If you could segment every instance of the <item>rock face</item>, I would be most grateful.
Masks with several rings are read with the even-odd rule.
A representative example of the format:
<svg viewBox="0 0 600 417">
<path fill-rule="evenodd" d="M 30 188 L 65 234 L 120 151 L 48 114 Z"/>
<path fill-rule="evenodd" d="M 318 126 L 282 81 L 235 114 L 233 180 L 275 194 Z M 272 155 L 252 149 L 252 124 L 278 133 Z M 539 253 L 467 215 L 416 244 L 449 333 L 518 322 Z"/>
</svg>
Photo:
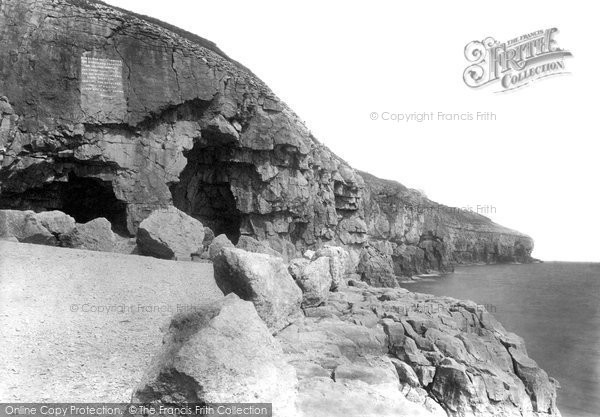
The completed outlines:
<svg viewBox="0 0 600 417">
<path fill-rule="evenodd" d="M 197 220 L 174 207 L 169 208 L 155 211 L 147 218 L 141 222 L 137 232 L 137 242 L 142 254 L 165 259 L 190 260 L 192 254 L 203 252 L 204 242 L 204 226 Z"/>
<path fill-rule="evenodd" d="M 92 1 L 56 0 L 3 0 L 0 15 L 0 208 L 29 209 L 37 211 L 62 210 L 80 223 L 105 216 L 119 233 L 135 235 L 141 222 L 155 210 L 171 204 L 208 226 L 217 234 L 227 234 L 234 244 L 242 234 L 266 243 L 286 259 L 298 258 L 302 252 L 329 244 L 346 247 L 355 268 L 358 264 L 368 282 L 392 286 L 397 275 L 410 275 L 431 270 L 448 271 L 453 263 L 529 261 L 533 243 L 529 237 L 502 227 L 481 216 L 454 211 L 430 201 L 418 193 L 399 184 L 378 179 L 356 171 L 317 141 L 292 111 L 246 68 L 229 58 L 211 42 L 158 21 L 142 17 Z"/>
<path fill-rule="evenodd" d="M 235 403 L 254 402 L 273 403 L 273 415 L 296 417 L 295 403 L 296 397 L 295 386 L 297 382 L 295 369 L 286 362 L 279 342 L 274 339 L 250 302 L 241 300 L 234 294 L 229 294 L 223 301 L 200 311 L 174 318 L 165 337 L 162 350 L 156 357 L 150 369 L 134 392 L 132 401 L 136 403 L 156 403 L 168 405 L 186 403 Z"/>
<path fill-rule="evenodd" d="M 379 415 L 494 416 L 536 417 L 561 416 L 556 407 L 556 383 L 528 356 L 522 339 L 504 329 L 482 306 L 446 297 L 440 298 L 399 289 L 346 287 L 331 293 L 327 302 L 319 307 L 305 309 L 306 317 L 292 324 L 277 335 L 289 362 L 295 366 L 299 382 L 298 387 L 299 409 L 310 415 L 343 416 Z"/>
<path fill-rule="evenodd" d="M 214 259 L 214 271 L 217 284 L 224 294 L 234 293 L 243 299 L 253 302 L 259 315 L 272 331 L 279 331 L 299 315 L 302 292 L 292 278 L 283 262 L 280 258 L 265 254 L 253 253 L 239 249 L 224 247 Z"/>
</svg>

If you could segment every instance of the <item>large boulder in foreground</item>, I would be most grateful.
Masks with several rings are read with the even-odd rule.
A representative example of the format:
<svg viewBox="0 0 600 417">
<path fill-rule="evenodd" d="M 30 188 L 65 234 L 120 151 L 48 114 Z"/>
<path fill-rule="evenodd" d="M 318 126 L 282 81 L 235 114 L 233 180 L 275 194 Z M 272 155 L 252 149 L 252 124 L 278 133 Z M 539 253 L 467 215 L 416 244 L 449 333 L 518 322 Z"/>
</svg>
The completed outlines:
<svg viewBox="0 0 600 417">
<path fill-rule="evenodd" d="M 272 331 L 278 331 L 291 322 L 300 313 L 300 304 L 302 300 L 302 292 L 290 275 L 282 259 L 265 254 L 251 253 L 240 249 L 224 247 L 214 259 L 215 280 L 220 289 L 226 294 L 234 292 L 243 299 L 253 302 L 259 315 Z"/>
<path fill-rule="evenodd" d="M 140 223 L 137 233 L 137 242 L 142 254 L 164 259 L 187 260 L 191 258 L 192 254 L 201 253 L 203 249 L 204 231 L 204 227 L 201 222 L 174 207 L 170 207 L 166 209 L 160 209 L 152 212 L 150 216 Z"/>
<path fill-rule="evenodd" d="M 175 317 L 165 337 L 162 350 L 156 357 L 152 366 L 134 392 L 132 401 L 136 403 L 226 403 L 261 402 L 273 404 L 273 416 L 295 416 L 295 386 L 297 382 L 295 370 L 284 359 L 281 346 L 273 337 L 263 321 L 259 317 L 252 303 L 241 300 L 236 294 L 229 294 L 224 300 L 194 313 Z"/>
</svg>

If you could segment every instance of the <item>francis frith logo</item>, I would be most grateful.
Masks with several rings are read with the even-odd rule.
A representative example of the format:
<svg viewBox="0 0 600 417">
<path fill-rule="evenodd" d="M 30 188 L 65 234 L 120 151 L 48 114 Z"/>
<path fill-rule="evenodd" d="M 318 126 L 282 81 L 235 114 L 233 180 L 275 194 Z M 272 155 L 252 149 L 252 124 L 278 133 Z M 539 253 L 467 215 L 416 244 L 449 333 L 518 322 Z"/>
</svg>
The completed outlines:
<svg viewBox="0 0 600 417">
<path fill-rule="evenodd" d="M 477 88 L 495 84 L 498 92 L 508 91 L 523 87 L 543 78 L 567 73 L 565 66 L 565 58 L 572 56 L 569 51 L 559 48 L 556 41 L 557 28 L 551 28 L 522 35 L 502 43 L 491 37 L 487 37 L 481 41 L 472 41 L 466 45 L 464 53 L 469 65 L 464 71 L 463 78 L 467 86 Z"/>
</svg>

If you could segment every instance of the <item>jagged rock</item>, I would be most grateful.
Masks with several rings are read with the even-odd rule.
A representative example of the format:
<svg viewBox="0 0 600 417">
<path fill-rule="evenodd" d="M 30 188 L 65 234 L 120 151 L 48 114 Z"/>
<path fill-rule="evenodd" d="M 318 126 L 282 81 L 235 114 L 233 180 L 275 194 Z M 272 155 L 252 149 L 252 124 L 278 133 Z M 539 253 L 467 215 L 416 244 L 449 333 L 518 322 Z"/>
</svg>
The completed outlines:
<svg viewBox="0 0 600 417">
<path fill-rule="evenodd" d="M 465 366 L 458 363 L 452 359 L 449 358 L 444 360 L 438 368 L 433 383 L 432 392 L 450 411 L 459 415 L 473 415 L 472 403 L 476 401 L 479 402 L 475 388 L 468 375 Z"/>
<path fill-rule="evenodd" d="M 240 236 L 240 237 L 236 246 L 238 248 L 244 250 L 248 252 L 268 254 L 268 255 L 283 258 L 282 254 L 274 250 L 264 243 L 260 242 L 252 237 L 246 236 Z"/>
<path fill-rule="evenodd" d="M 259 315 L 272 331 L 278 331 L 290 323 L 300 313 L 300 304 L 302 300 L 302 292 L 288 272 L 281 258 L 274 257 L 266 254 L 251 253 L 237 248 L 223 248 L 214 259 L 215 280 L 220 289 L 226 294 L 233 292 L 245 300 L 253 302 Z"/>
<path fill-rule="evenodd" d="M 372 246 L 368 246 L 363 249 L 360 254 L 360 259 L 357 271 L 360 275 L 362 280 L 373 286 L 390 287 L 394 287 L 398 285 L 397 280 L 392 267 L 392 262 L 390 257 L 382 253 Z"/>
<path fill-rule="evenodd" d="M 422 386 L 427 387 L 434 380 L 436 369 L 434 366 L 416 366 L 416 373 Z"/>
<path fill-rule="evenodd" d="M 295 369 L 284 360 L 281 348 L 257 313 L 252 303 L 241 300 L 234 294 L 229 294 L 224 300 L 193 313 L 174 317 L 166 334 L 162 350 L 155 358 L 149 370 L 133 394 L 132 401 L 136 403 L 156 403 L 168 405 L 174 403 L 231 403 L 258 402 L 273 403 L 273 415 L 296 416 L 295 402 L 296 396 L 295 387 L 297 383 Z"/>
<path fill-rule="evenodd" d="M 225 234 L 222 234 L 215 237 L 209 246 L 209 257 L 212 261 L 224 248 L 233 248 L 235 247 Z"/>
<path fill-rule="evenodd" d="M 551 414 L 557 412 L 556 403 L 556 386 L 549 378 L 546 372 L 539 368 L 536 362 L 532 359 L 528 357 L 522 352 L 513 348 L 509 348 L 509 352 L 513 360 L 515 372 L 524 383 L 526 390 L 531 397 L 534 410 L 541 413 L 547 413 Z"/>
<path fill-rule="evenodd" d="M 379 369 L 361 369 L 365 362 L 376 368 L 378 359 L 390 361 L 398 374 L 399 392 L 418 410 L 440 416 L 449 415 L 453 417 L 486 415 L 499 417 L 512 416 L 531 417 L 560 416 L 555 406 L 556 385 L 527 356 L 521 338 L 509 333 L 483 309 L 475 303 L 414 293 L 398 288 L 359 288 L 350 286 L 331 293 L 328 301 L 320 307 L 305 309 L 306 317 L 281 331 L 277 336 L 290 363 L 299 369 L 303 369 L 299 393 L 300 403 L 309 408 L 317 404 L 325 407 L 327 400 L 336 405 L 339 398 L 346 398 L 348 408 L 368 399 L 363 397 L 362 388 L 352 384 L 356 399 L 345 397 L 344 390 L 335 385 L 337 374 L 346 369 L 354 369 L 355 378 L 343 378 L 344 384 L 373 381 Z M 360 324 L 367 308 L 376 314 L 378 322 L 370 327 Z M 523 367 L 521 374 L 506 360 L 512 358 L 510 351 L 514 352 Z M 324 381 L 322 369 L 332 372 L 333 381 Z M 539 395 L 541 408 L 549 405 L 548 414 L 534 407 Z M 317 398 L 311 401 L 304 396 L 309 393 Z M 317 397 L 316 387 L 322 391 Z"/>
<path fill-rule="evenodd" d="M 334 320 L 315 320 L 310 319 L 299 325 L 295 324 L 282 331 L 277 337 L 281 341 L 289 361 L 296 369 L 299 380 L 297 405 L 303 416 L 396 416 L 400 415 L 415 416 L 446 416 L 438 405 L 438 413 L 432 413 L 422 404 L 417 404 L 405 398 L 400 389 L 399 377 L 390 359 L 385 356 L 385 337 L 381 331 Z"/>
<path fill-rule="evenodd" d="M 6 210 L 0 210 L 0 236 L 7 239 L 15 238 L 18 242 L 50 245 L 54 245 L 57 243 L 54 235 L 41 224 L 34 212 L 30 211 Z"/>
<path fill-rule="evenodd" d="M 306 259 L 300 259 L 292 261 L 288 269 L 290 273 L 302 291 L 303 295 L 302 307 L 307 307 L 318 306 L 327 300 L 332 286 L 332 278 L 330 270 L 331 266 L 331 258 L 327 257 L 320 257 L 311 262 Z"/>
<path fill-rule="evenodd" d="M 106 218 L 97 218 L 95 219 L 83 224 L 76 224 L 76 226 L 72 233 L 66 237 L 66 239 L 71 247 L 81 249 L 110 252 L 114 251 L 116 242 L 116 237 L 111 228 L 111 224 Z"/>
<path fill-rule="evenodd" d="M 418 387 L 421 385 L 420 381 L 412 367 L 406 363 L 397 359 L 393 359 L 391 360 L 395 367 L 398 374 L 399 379 L 401 384 L 407 384 L 413 387 Z"/>
<path fill-rule="evenodd" d="M 203 248 L 204 232 L 204 226 L 197 220 L 174 207 L 154 211 L 151 215 L 141 222 L 137 234 L 137 242 L 142 254 L 164 259 L 189 260 L 192 254 L 201 253 Z"/>
</svg>

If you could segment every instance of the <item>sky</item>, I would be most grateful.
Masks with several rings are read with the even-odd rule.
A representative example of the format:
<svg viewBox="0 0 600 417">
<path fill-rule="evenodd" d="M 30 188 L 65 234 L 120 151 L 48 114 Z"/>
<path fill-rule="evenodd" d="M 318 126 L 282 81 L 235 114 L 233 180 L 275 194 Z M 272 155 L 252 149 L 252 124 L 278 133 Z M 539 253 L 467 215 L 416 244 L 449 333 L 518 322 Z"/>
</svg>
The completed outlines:
<svg viewBox="0 0 600 417">
<path fill-rule="evenodd" d="M 579 261 L 600 261 L 597 239 L 600 235 L 598 179 L 600 148 L 598 141 L 599 54 L 595 34 L 597 15 L 594 2 L 518 1 L 489 2 L 321 1 L 284 2 L 263 0 L 215 2 L 173 0 L 108 0 L 110 4 L 160 19 L 215 42 L 223 51 L 252 70 L 305 121 L 310 130 L 322 142 L 357 169 L 424 191 L 429 198 L 447 205 L 478 210 L 500 224 L 528 234 L 536 240 L 533 256 L 544 260 Z M 464 55 L 465 44 L 491 36 L 503 42 L 524 34 L 553 27 L 560 29 L 555 38 L 558 46 L 573 53 L 573 57 L 565 60 L 566 75 L 549 77 L 512 92 L 496 93 L 491 88 L 473 89 L 465 85 L 462 74 L 468 64 Z M 437 114 L 494 113 L 495 120 L 436 120 L 417 122 L 387 120 L 394 114 L 432 112 Z"/>
</svg>

